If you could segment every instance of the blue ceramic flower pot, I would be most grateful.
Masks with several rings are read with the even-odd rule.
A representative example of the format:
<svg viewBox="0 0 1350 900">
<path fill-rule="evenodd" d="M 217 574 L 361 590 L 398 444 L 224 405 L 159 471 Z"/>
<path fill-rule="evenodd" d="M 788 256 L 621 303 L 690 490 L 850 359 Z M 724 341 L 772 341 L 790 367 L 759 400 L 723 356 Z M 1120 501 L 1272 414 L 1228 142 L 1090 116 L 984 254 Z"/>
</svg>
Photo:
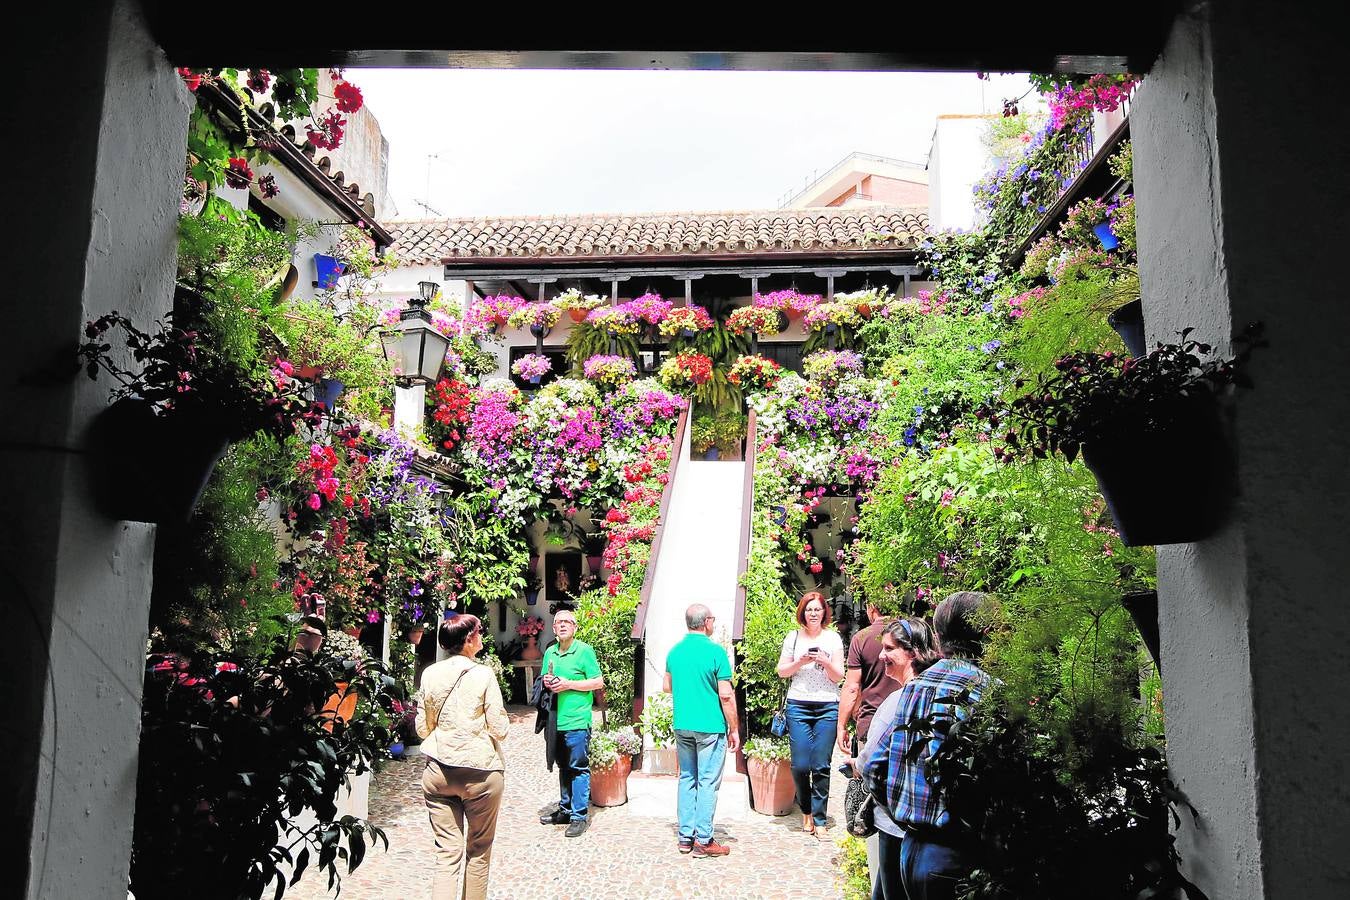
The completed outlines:
<svg viewBox="0 0 1350 900">
<path fill-rule="evenodd" d="M 1097 224 L 1093 229 L 1094 233 L 1097 237 L 1103 248 L 1108 251 L 1113 250 L 1119 245 L 1119 240 L 1115 235 L 1112 229 L 1109 221 Z"/>
<path fill-rule="evenodd" d="M 345 388 L 345 383 L 337 379 L 321 378 L 314 385 L 312 389 L 313 400 L 329 411 L 333 410 L 337 400 Z"/>
<path fill-rule="evenodd" d="M 337 282 L 343 273 L 345 267 L 334 257 L 322 254 L 314 254 L 316 274 L 315 286 L 322 290 L 330 290 L 336 287 Z"/>
</svg>

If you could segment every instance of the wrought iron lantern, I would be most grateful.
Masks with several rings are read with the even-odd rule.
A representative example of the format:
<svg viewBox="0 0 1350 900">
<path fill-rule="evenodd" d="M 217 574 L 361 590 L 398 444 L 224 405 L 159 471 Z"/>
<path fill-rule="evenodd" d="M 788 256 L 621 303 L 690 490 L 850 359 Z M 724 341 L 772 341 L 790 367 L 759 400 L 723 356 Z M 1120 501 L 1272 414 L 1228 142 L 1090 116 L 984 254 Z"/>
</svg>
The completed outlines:
<svg viewBox="0 0 1350 900">
<path fill-rule="evenodd" d="M 431 384 L 438 379 L 451 340 L 435 328 L 426 306 L 439 288 L 435 282 L 419 282 L 419 296 L 410 300 L 408 309 L 403 311 L 397 324 L 382 331 L 380 337 L 385 358 L 394 365 L 400 385 Z"/>
</svg>

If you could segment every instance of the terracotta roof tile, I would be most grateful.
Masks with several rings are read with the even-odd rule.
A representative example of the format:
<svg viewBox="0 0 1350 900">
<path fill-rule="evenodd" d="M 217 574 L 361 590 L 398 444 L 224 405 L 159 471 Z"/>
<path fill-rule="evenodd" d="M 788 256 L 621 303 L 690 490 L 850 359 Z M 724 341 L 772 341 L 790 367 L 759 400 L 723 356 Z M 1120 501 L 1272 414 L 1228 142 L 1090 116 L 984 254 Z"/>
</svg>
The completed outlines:
<svg viewBox="0 0 1350 900">
<path fill-rule="evenodd" d="M 684 212 L 641 214 L 493 217 L 389 222 L 387 226 L 395 239 L 393 251 L 400 264 L 429 266 L 447 260 L 513 257 L 554 260 L 594 257 L 693 256 L 730 253 L 840 251 L 915 248 L 929 227 L 926 211 L 901 206 L 723 212 Z M 869 243 L 867 235 L 885 235 Z"/>
</svg>

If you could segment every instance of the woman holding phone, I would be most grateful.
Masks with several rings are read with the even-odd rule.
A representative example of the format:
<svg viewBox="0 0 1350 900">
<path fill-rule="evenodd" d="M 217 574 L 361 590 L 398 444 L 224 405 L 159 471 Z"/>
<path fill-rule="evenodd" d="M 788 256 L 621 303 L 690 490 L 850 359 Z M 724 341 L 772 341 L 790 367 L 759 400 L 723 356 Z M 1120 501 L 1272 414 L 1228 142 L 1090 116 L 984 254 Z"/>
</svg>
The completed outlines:
<svg viewBox="0 0 1350 900">
<path fill-rule="evenodd" d="M 786 707 L 792 768 L 798 805 L 803 815 L 803 830 L 824 836 L 830 783 L 830 762 L 836 734 L 841 681 L 844 676 L 844 649 L 840 634 L 828 627 L 833 616 L 823 594 L 813 591 L 805 594 L 798 604 L 796 616 L 799 627 L 786 635 L 777 668 L 779 677 L 790 679 Z"/>
</svg>

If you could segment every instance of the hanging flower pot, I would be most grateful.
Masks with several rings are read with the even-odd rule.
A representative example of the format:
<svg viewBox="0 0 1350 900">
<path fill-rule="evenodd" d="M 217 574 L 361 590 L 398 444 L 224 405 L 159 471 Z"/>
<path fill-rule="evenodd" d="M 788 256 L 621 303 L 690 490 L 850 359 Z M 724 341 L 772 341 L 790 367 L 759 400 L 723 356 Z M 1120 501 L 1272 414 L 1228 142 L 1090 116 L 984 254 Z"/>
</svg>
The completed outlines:
<svg viewBox="0 0 1350 900">
<path fill-rule="evenodd" d="M 1103 221 L 1093 227 L 1093 232 L 1097 237 L 1104 250 L 1110 251 L 1116 248 L 1119 244 L 1119 240 L 1113 231 L 1109 221 Z"/>
<path fill-rule="evenodd" d="M 1234 488 L 1233 465 L 1224 437 L 1216 401 L 1209 395 L 1182 397 L 1166 408 L 1153 407 L 1140 415 L 1122 419 L 1111 432 L 1082 445 L 1083 460 L 1095 476 L 1124 543 L 1128 546 L 1176 544 L 1199 541 L 1215 533 L 1223 523 Z"/>
<path fill-rule="evenodd" d="M 870 318 L 872 314 L 872 309 L 869 303 L 861 303 L 857 305 L 856 309 L 859 315 L 864 318 Z"/>
<path fill-rule="evenodd" d="M 409 629 L 408 634 L 408 642 L 415 646 L 419 644 L 424 634 L 424 625 L 418 624 Z"/>
<path fill-rule="evenodd" d="M 313 285 L 321 290 L 330 290 L 336 287 L 338 280 L 344 272 L 345 266 L 334 257 L 322 254 L 314 254 L 314 260 L 316 272 L 316 280 Z"/>
<path fill-rule="evenodd" d="M 536 324 L 529 327 L 531 335 L 538 339 L 543 339 L 550 333 L 551 327 Z"/>
<path fill-rule="evenodd" d="M 532 375 L 528 380 L 529 383 L 533 385 L 539 385 L 541 381 L 542 376 L 538 375 Z"/>
<path fill-rule="evenodd" d="M 299 380 L 312 381 L 318 378 L 322 375 L 322 368 L 312 365 L 303 365 L 295 369 L 294 377 Z"/>
<path fill-rule="evenodd" d="M 1133 592 L 1123 595 L 1120 602 L 1131 616 L 1141 637 L 1153 660 L 1156 667 L 1161 668 L 1160 659 L 1160 631 L 1158 617 L 1158 595 L 1156 590 Z"/>
<path fill-rule="evenodd" d="M 837 333 L 838 329 L 838 325 L 832 322 L 826 324 L 824 327 L 824 333 L 827 335 L 833 335 Z"/>
<path fill-rule="evenodd" d="M 90 435 L 91 458 L 95 469 L 96 503 L 106 515 L 123 520 L 165 524 L 181 523 L 189 520 L 215 467 L 229 445 L 229 435 L 217 420 L 201 411 L 177 411 L 167 416 L 157 416 L 149 402 L 129 397 L 118 401 L 98 415 Z"/>
<path fill-rule="evenodd" d="M 345 383 L 337 379 L 327 378 L 321 378 L 314 384 L 312 393 L 315 402 L 321 405 L 327 410 L 331 412 L 334 408 L 338 398 L 345 389 Z"/>
<path fill-rule="evenodd" d="M 532 553 L 529 557 L 528 567 L 531 574 L 536 574 L 539 561 L 539 556 Z"/>
<path fill-rule="evenodd" d="M 680 337 L 687 340 L 695 337 L 697 333 L 696 330 L 688 328 L 682 328 L 679 333 Z"/>
<path fill-rule="evenodd" d="M 527 589 L 525 592 L 525 598 L 527 606 L 532 606 L 537 605 L 539 591 L 536 589 Z"/>
<path fill-rule="evenodd" d="M 584 321 L 588 311 L 584 309 L 576 308 L 568 308 L 568 313 L 573 322 L 578 324 Z"/>
<path fill-rule="evenodd" d="M 1147 350 L 1141 300 L 1137 299 L 1115 310 L 1107 316 L 1108 324 L 1116 331 L 1131 354 L 1136 357 L 1146 356 Z"/>
<path fill-rule="evenodd" d="M 603 565 L 603 555 L 589 555 L 587 558 L 587 562 L 591 573 L 597 575 L 599 574 Z"/>
</svg>

